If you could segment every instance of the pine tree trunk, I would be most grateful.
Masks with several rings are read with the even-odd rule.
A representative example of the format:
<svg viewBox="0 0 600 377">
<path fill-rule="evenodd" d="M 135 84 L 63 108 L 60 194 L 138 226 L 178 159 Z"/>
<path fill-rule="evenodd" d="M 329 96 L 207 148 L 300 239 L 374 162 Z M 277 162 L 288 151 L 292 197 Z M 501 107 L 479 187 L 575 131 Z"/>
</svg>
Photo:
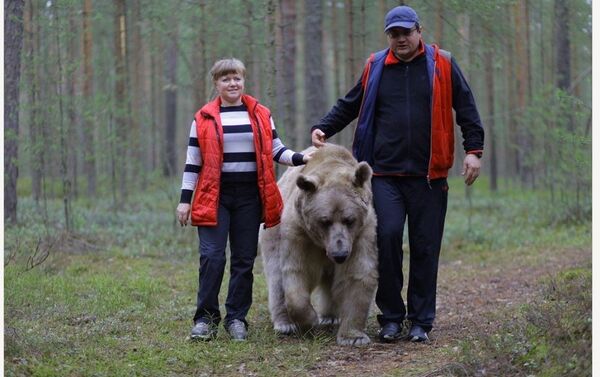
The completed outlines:
<svg viewBox="0 0 600 377">
<path fill-rule="evenodd" d="M 83 74 L 84 78 L 83 85 L 83 95 L 85 108 L 89 110 L 84 112 L 83 133 L 83 144 L 84 168 L 87 184 L 87 197 L 95 197 L 97 189 L 96 160 L 94 147 L 95 145 L 94 139 L 95 119 L 93 112 L 89 109 L 93 108 L 94 99 L 93 88 L 93 69 L 92 65 L 93 55 L 93 48 L 92 27 L 91 23 L 92 17 L 92 0 L 84 0 L 83 19 Z"/>
<path fill-rule="evenodd" d="M 142 137 L 142 113 L 143 105 L 146 93 L 143 89 L 142 69 L 143 65 L 143 57 L 142 52 L 144 48 L 143 42 L 141 36 L 141 28 L 142 20 L 140 0 L 133 0 L 131 3 L 131 43 L 132 47 L 129 56 L 130 61 L 131 83 L 131 107 L 127 115 L 130 125 L 130 131 L 129 148 L 129 159 L 131 186 L 136 187 L 140 186 L 140 181 L 145 181 L 146 171 L 143 167 L 143 155 L 141 147 Z"/>
<path fill-rule="evenodd" d="M 204 0 L 200 0 L 199 5 L 199 15 L 196 20 L 195 28 L 197 31 L 196 42 L 197 40 L 197 46 L 193 51 L 193 59 L 196 63 L 192 73 L 192 79 L 194 102 L 194 111 L 200 108 L 203 104 L 207 102 L 206 85 L 208 75 L 207 58 L 206 48 L 207 44 L 206 23 L 208 16 L 206 13 L 206 4 Z"/>
<path fill-rule="evenodd" d="M 36 10 L 34 6 L 34 2 L 28 1 L 25 11 L 24 24 L 26 37 L 25 44 L 26 58 L 29 63 L 25 71 L 29 88 L 28 93 L 31 111 L 29 118 L 29 142 L 32 156 L 40 145 L 39 108 L 39 88 L 37 59 L 35 53 L 39 51 L 39 45 L 40 25 L 36 16 Z M 41 178 L 42 174 L 41 161 L 35 157 L 31 159 L 31 169 L 32 193 L 36 204 L 38 204 L 41 197 Z"/>
<path fill-rule="evenodd" d="M 17 199 L 18 159 L 19 111 L 19 89 L 21 62 L 21 52 L 23 40 L 23 16 L 24 0 L 4 1 L 4 67 L 5 71 L 4 82 L 4 96 L 5 100 L 4 117 L 4 172 L 5 176 L 4 197 L 4 219 L 6 223 L 17 223 Z"/>
<path fill-rule="evenodd" d="M 67 71 L 68 117 L 69 121 L 67 133 L 68 140 L 67 142 L 71 149 L 71 152 L 68 157 L 69 159 L 68 169 L 69 173 L 69 178 L 72 183 L 72 197 L 77 199 L 78 193 L 77 181 L 78 157 L 78 152 L 77 131 L 81 127 L 78 109 L 76 91 L 78 79 L 80 72 L 78 72 L 77 65 L 73 63 L 79 60 L 77 48 L 80 34 L 77 28 L 76 22 L 77 18 L 74 9 L 71 9 L 69 16 L 69 41 L 67 47 L 67 62 L 70 62 Z"/>
<path fill-rule="evenodd" d="M 295 62 L 297 57 L 296 52 L 296 5 L 294 0 L 280 0 L 281 20 L 281 42 L 282 46 L 278 48 L 280 59 L 278 59 L 280 66 L 277 72 L 279 77 L 277 81 L 281 88 L 279 97 L 281 105 L 279 111 L 281 115 L 278 121 L 278 130 L 283 127 L 285 131 L 285 138 L 284 142 L 289 146 L 295 149 L 302 148 L 298 142 L 298 135 L 296 135 L 294 110 L 296 107 L 296 75 Z"/>
<path fill-rule="evenodd" d="M 563 91 L 568 92 L 571 86 L 571 57 L 569 31 L 570 27 L 569 16 L 570 18 L 570 10 L 566 1 L 555 0 L 555 16 L 554 31 L 556 51 L 555 60 L 556 58 L 556 86 Z M 572 116 L 568 116 L 567 128 L 570 132 L 574 132 L 574 122 Z"/>
<path fill-rule="evenodd" d="M 323 77 L 323 65 L 322 42 L 322 20 L 323 12 L 321 0 L 310 0 L 306 2 L 305 27 L 305 75 L 306 89 L 305 93 L 306 111 L 306 122 L 309 126 L 315 124 L 324 113 L 325 109 L 322 93 Z M 310 140 L 308 133 L 306 133 L 305 137 L 297 142 L 301 144 L 307 144 Z"/>
<path fill-rule="evenodd" d="M 495 114 L 495 101 L 494 94 L 495 90 L 494 77 L 494 60 L 494 48 L 490 48 L 485 54 L 485 75 L 487 98 L 487 106 L 489 119 L 486 125 L 487 132 L 486 139 L 489 145 L 490 177 L 490 190 L 493 192 L 497 192 L 498 188 L 498 174 L 496 149 Z M 488 40 L 492 40 L 493 37 L 490 31 L 488 31 Z"/>
<path fill-rule="evenodd" d="M 127 186 L 127 166 L 129 166 L 126 153 L 128 142 L 127 102 L 126 91 L 127 76 L 126 67 L 126 27 L 125 0 L 114 0 L 115 13 L 114 16 L 114 37 L 115 59 L 115 72 L 116 76 L 115 89 L 115 107 L 114 111 L 115 143 L 115 154 L 111 157 L 114 162 L 117 185 L 119 196 L 119 202 L 125 201 L 127 196 L 126 188 Z"/>
<path fill-rule="evenodd" d="M 177 60 L 178 50 L 177 43 L 178 33 L 176 23 L 173 27 L 173 34 L 165 51 L 166 68 L 165 73 L 166 83 L 164 91 L 165 101 L 165 157 L 163 170 L 163 174 L 168 177 L 172 177 L 175 173 L 176 165 L 176 116 L 177 94 Z"/>
<path fill-rule="evenodd" d="M 435 41 L 438 45 L 443 46 L 444 24 L 444 5 L 443 0 L 438 0 L 435 7 L 436 9 L 436 14 L 435 37 Z"/>
<path fill-rule="evenodd" d="M 64 124 L 64 105 L 62 83 L 66 81 L 64 75 L 63 60 L 61 54 L 61 17 L 60 12 L 55 5 L 52 9 L 54 10 L 53 15 L 57 25 L 54 28 L 56 41 L 57 65 L 57 75 L 58 79 L 55 84 L 59 110 L 59 117 L 58 121 L 60 146 L 60 172 L 62 183 L 62 189 L 63 207 L 65 219 L 65 228 L 68 233 L 71 229 L 71 181 L 68 174 L 67 160 L 70 148 L 67 142 L 67 131 Z"/>
</svg>

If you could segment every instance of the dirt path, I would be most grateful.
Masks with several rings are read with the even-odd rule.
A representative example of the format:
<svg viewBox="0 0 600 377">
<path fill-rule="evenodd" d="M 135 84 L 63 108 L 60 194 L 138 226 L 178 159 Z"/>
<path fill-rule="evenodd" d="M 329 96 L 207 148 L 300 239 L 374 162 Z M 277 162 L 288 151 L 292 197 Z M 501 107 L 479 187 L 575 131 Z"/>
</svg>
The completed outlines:
<svg viewBox="0 0 600 377">
<path fill-rule="evenodd" d="M 393 344 L 383 344 L 376 341 L 366 348 L 352 348 L 333 346 L 330 352 L 324 355 L 320 363 L 307 373 L 313 376 L 379 376 L 386 375 L 421 376 L 468 375 L 463 366 L 454 362 L 452 353 L 459 352 L 458 345 L 466 332 L 484 332 L 493 333 L 501 324 L 488 320 L 489 315 L 501 309 L 511 308 L 530 301 L 539 291 L 539 280 L 571 267 L 591 265 L 591 249 L 572 249 L 559 251 L 549 250 L 535 256 L 524 259 L 516 258 L 501 258 L 507 261 L 472 264 L 465 263 L 460 260 L 441 264 L 438 285 L 437 317 L 429 344 L 415 344 L 403 341 Z M 377 331 L 376 323 L 370 318 L 368 333 L 373 336 Z"/>
</svg>

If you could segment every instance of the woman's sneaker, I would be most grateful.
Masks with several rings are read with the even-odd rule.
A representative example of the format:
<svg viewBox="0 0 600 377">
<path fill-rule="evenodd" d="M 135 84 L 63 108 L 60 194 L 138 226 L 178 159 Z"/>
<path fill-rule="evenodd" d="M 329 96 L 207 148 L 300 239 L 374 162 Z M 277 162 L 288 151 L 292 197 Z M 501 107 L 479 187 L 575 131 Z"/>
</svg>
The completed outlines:
<svg viewBox="0 0 600 377">
<path fill-rule="evenodd" d="M 190 338 L 193 340 L 202 340 L 206 341 L 210 340 L 216 336 L 217 330 L 216 326 L 205 322 L 197 322 L 194 326 L 191 331 Z"/>
<path fill-rule="evenodd" d="M 240 320 L 236 319 L 235 319 L 230 322 L 228 328 L 227 326 L 227 331 L 231 337 L 233 341 L 245 341 L 247 337 L 247 331 L 245 323 Z"/>
</svg>

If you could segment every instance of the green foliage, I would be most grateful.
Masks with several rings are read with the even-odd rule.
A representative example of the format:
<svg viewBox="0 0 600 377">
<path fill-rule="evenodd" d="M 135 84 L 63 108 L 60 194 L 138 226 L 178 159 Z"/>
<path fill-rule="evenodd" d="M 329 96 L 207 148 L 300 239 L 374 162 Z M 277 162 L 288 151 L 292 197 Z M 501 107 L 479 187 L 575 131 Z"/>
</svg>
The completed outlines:
<svg viewBox="0 0 600 377">
<path fill-rule="evenodd" d="M 556 200 L 552 200 L 550 193 L 541 191 L 523 191 L 519 189 L 508 189 L 493 194 L 486 185 L 487 181 L 486 177 L 480 177 L 471 190 L 470 200 L 465 194 L 464 183 L 458 178 L 449 180 L 450 187 L 442 256 L 448 253 L 451 258 L 456 253 L 472 253 L 493 252 L 499 250 L 512 250 L 516 251 L 532 247 L 552 247 L 556 245 L 577 247 L 591 244 L 591 201 L 582 209 L 579 217 L 572 216 L 569 207 Z"/>
<path fill-rule="evenodd" d="M 463 361 L 478 372 L 484 370 L 490 375 L 524 375 L 574 377 L 591 375 L 592 347 L 591 339 L 592 333 L 592 279 L 591 268 L 568 270 L 557 275 L 545 282 L 542 294 L 532 304 L 523 306 L 516 314 L 508 311 L 498 314 L 498 320 L 504 323 L 496 334 L 471 334 L 475 338 L 462 343 Z"/>
</svg>

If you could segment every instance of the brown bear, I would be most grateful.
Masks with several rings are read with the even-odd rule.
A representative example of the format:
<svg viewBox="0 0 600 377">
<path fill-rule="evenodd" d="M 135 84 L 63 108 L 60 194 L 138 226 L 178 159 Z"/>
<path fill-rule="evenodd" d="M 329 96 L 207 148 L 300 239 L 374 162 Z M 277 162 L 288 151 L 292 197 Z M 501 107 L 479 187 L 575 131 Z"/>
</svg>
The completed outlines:
<svg viewBox="0 0 600 377">
<path fill-rule="evenodd" d="M 260 237 L 261 252 L 269 293 L 269 307 L 275 331 L 285 334 L 309 330 L 320 324 L 330 324 L 339 321 L 337 343 L 341 345 L 366 345 L 371 341 L 365 332 L 366 322 L 377 284 L 376 216 L 372 204 L 371 180 L 372 170 L 366 162 L 358 163 L 346 148 L 328 143 L 315 151 L 311 160 L 304 166 L 288 168 L 278 182 L 284 201 L 284 207 L 281 223 L 277 226 L 262 231 Z M 316 311 L 310 296 L 317 305 Z"/>
</svg>

